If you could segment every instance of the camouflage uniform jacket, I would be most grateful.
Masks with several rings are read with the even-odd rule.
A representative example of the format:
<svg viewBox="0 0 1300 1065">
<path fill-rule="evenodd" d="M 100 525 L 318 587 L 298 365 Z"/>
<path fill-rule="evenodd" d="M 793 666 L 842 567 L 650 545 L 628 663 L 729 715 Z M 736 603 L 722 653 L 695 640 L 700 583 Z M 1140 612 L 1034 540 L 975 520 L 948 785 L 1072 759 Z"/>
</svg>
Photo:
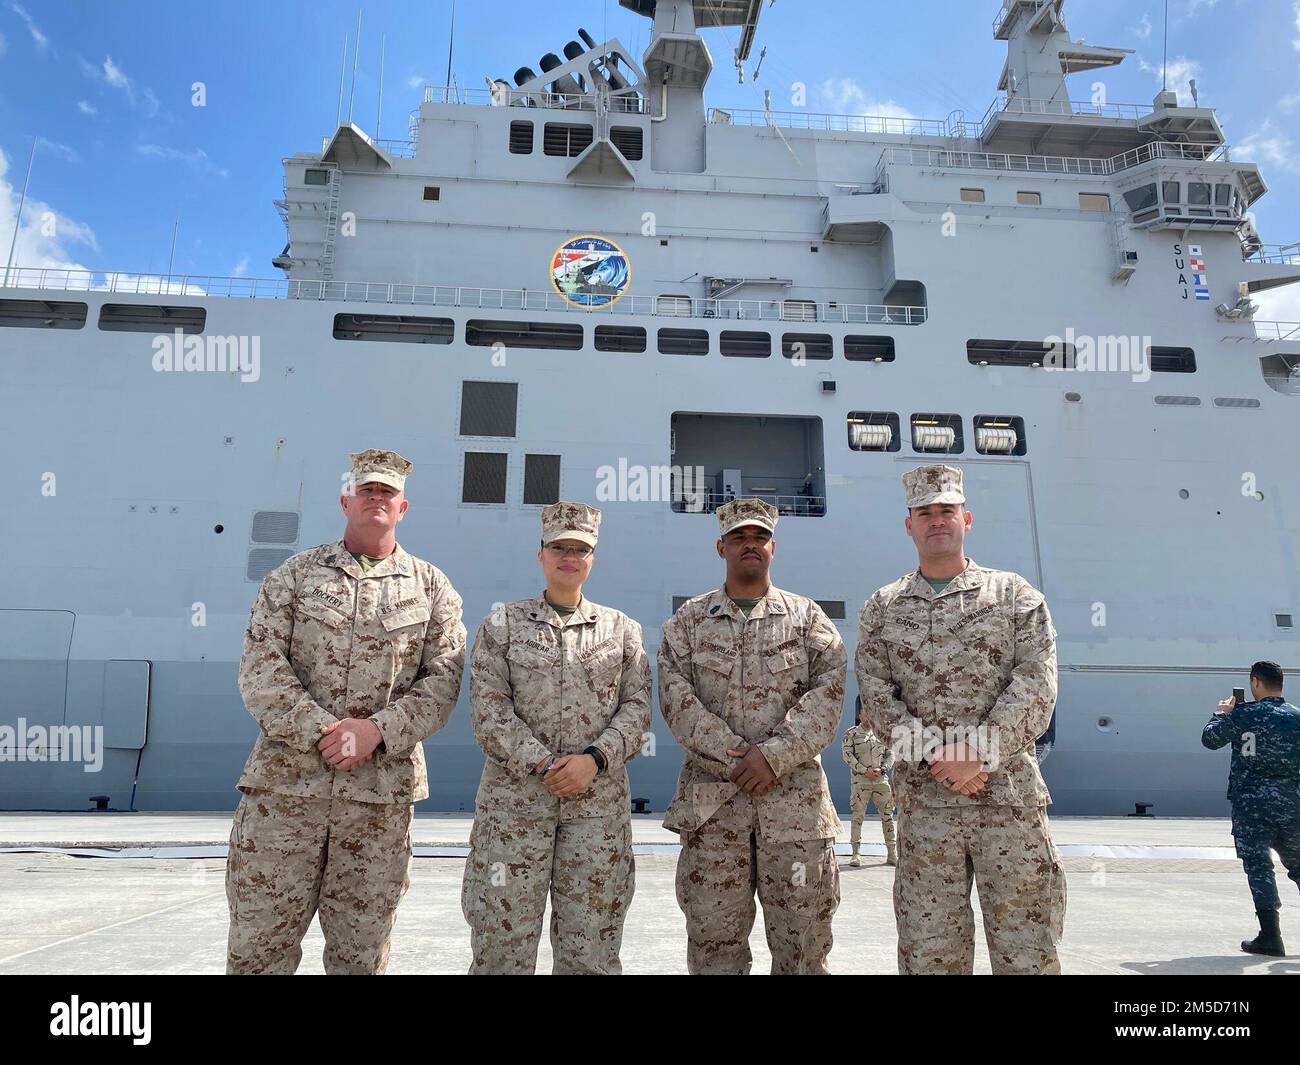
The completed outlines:
<svg viewBox="0 0 1300 1065">
<path fill-rule="evenodd" d="M 842 742 L 842 755 L 854 778 L 860 777 L 865 780 L 867 771 L 874 770 L 886 775 L 894 764 L 894 753 L 889 745 L 877 738 L 874 733 L 863 727 L 855 724 L 847 730 Z"/>
<path fill-rule="evenodd" d="M 1055 630 L 1043 595 L 1018 574 L 984 568 L 969 560 L 967 568 L 937 594 L 918 570 L 877 591 L 861 609 L 855 664 L 864 718 L 878 736 L 890 743 L 898 757 L 893 783 L 896 800 L 902 808 L 969 805 L 1044 806 L 1051 800 L 1037 763 L 1034 742 L 1049 727 L 1057 693 Z M 981 726 L 996 746 L 996 764 L 985 787 L 972 798 L 955 793 L 933 779 L 922 757 L 921 729 L 973 729 Z M 981 755 L 993 762 L 992 743 Z"/>
<path fill-rule="evenodd" d="M 529 817 L 558 815 L 563 820 L 629 813 L 631 800 L 625 764 L 639 753 L 651 724 L 650 674 L 639 624 L 618 611 L 583 600 L 567 620 L 561 619 L 543 596 L 498 607 L 480 626 L 471 654 L 471 718 L 475 736 L 486 757 L 475 808 Z M 607 764 L 584 793 L 560 800 L 547 790 L 533 769 L 548 756 L 582 753 L 588 745 L 599 749 Z"/>
<path fill-rule="evenodd" d="M 847 660 L 840 634 L 813 600 L 771 587 L 747 617 L 722 589 L 691 599 L 666 622 L 657 658 L 662 715 L 686 754 L 677 789 L 663 824 L 676 832 L 696 830 L 739 790 L 727 777 L 737 763 L 726 751 L 752 745 L 759 746 L 779 781 L 765 796 L 754 798 L 762 838 L 775 843 L 834 837 L 840 827 L 819 756 L 833 740 L 842 711 Z"/>
<path fill-rule="evenodd" d="M 464 662 L 465 640 L 460 598 L 442 571 L 398 548 L 366 574 L 340 541 L 293 556 L 265 578 L 251 612 L 239 672 L 239 686 L 245 705 L 261 729 L 238 786 L 312 798 L 340 797 L 371 803 L 412 803 L 429 795 L 421 741 L 445 726 L 457 702 Z M 348 771 L 334 771 L 318 750 L 322 726 L 346 717 L 372 719 L 383 735 L 382 745 L 368 761 Z"/>
<path fill-rule="evenodd" d="M 1234 803 L 1258 808 L 1263 815 L 1293 815 L 1300 807 L 1300 711 L 1280 697 L 1267 697 L 1238 707 L 1230 713 L 1215 715 L 1203 730 L 1202 744 L 1211 750 L 1232 743 L 1232 755 L 1227 798 Z M 1234 817 L 1239 811 L 1234 804 Z"/>
</svg>

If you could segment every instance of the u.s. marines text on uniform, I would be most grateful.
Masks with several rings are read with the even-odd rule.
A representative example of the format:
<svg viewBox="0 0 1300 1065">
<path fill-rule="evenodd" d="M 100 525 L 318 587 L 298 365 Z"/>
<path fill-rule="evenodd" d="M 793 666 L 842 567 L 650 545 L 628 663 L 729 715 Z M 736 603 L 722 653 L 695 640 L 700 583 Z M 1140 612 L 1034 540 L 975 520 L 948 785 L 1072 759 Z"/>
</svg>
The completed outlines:
<svg viewBox="0 0 1300 1065">
<path fill-rule="evenodd" d="M 843 701 L 846 657 L 840 635 L 814 600 L 772 587 L 769 577 L 778 512 L 762 500 L 744 499 L 724 504 L 717 512 L 721 532 L 716 551 L 727 563 L 724 587 L 686 602 L 665 625 L 658 655 L 661 712 L 685 754 L 678 786 L 663 823 L 682 837 L 675 889 L 687 922 L 690 973 L 748 973 L 752 960 L 747 940 L 756 914 L 755 893 L 762 903 L 774 974 L 825 973 L 831 945 L 831 922 L 841 897 L 833 843 L 839 824 L 819 758 L 835 735 Z"/>
<path fill-rule="evenodd" d="M 903 475 L 908 513 L 906 527 L 918 550 L 919 569 L 876 592 L 861 609 L 855 664 L 864 717 L 875 732 L 897 746 L 894 793 L 899 812 L 899 856 L 894 888 L 900 973 L 971 973 L 974 961 L 974 922 L 969 900 L 973 881 L 978 888 L 993 973 L 1048 973 L 1060 971 L 1056 948 L 1065 915 L 1065 878 L 1049 833 L 1045 808 L 1050 798 L 1037 764 L 1034 742 L 1049 726 L 1057 689 L 1055 633 L 1044 597 L 1020 575 L 983 568 L 965 556 L 963 546 L 973 516 L 966 509 L 960 469 L 931 465 Z M 939 735 L 938 749 L 920 748 L 915 737 Z"/>
<path fill-rule="evenodd" d="M 251 612 L 239 671 L 239 691 L 261 731 L 237 785 L 243 793 L 232 827 L 226 881 L 230 915 L 228 973 L 293 973 L 300 959 L 302 938 L 317 911 L 325 939 L 324 966 L 328 973 L 383 973 L 396 907 L 409 886 L 411 804 L 429 794 L 421 741 L 447 724 L 460 690 L 465 647 L 460 598 L 442 571 L 398 547 L 394 531 L 409 506 L 403 490 L 412 464 L 394 452 L 371 450 L 353 455 L 348 491 L 340 500 L 348 523 L 342 540 L 292 557 L 265 578 Z"/>
<path fill-rule="evenodd" d="M 471 657 L 471 714 L 475 735 L 486 756 L 463 883 L 462 908 L 472 931 L 473 973 L 533 973 L 548 893 L 552 905 L 551 940 L 556 974 L 619 974 L 623 924 L 635 889 L 627 763 L 640 752 L 651 723 L 650 675 L 639 624 L 617 610 L 589 602 L 581 589 L 592 568 L 601 512 L 583 504 L 562 502 L 543 509 L 540 561 L 547 581 L 543 595 L 496 608 L 479 629 Z"/>
</svg>

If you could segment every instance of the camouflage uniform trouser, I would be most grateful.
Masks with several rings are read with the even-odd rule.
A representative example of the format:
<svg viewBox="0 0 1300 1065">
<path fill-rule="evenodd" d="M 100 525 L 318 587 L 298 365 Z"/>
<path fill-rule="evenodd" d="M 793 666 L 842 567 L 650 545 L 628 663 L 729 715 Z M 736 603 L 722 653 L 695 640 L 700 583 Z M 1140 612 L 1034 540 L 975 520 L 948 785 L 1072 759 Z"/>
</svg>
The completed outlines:
<svg viewBox="0 0 1300 1065">
<path fill-rule="evenodd" d="M 554 974 L 619 974 L 623 927 L 635 886 L 630 817 L 626 812 L 610 816 L 562 821 L 557 818 L 536 819 L 482 811 L 475 817 L 462 887 L 462 909 L 470 926 L 473 957 L 470 974 L 532 974 L 535 969 L 548 891 L 552 907 L 550 931 Z"/>
<path fill-rule="evenodd" d="M 898 957 L 900 974 L 971 974 L 974 966 L 974 922 L 970 899 L 972 880 L 977 885 L 993 974 L 1055 974 L 1061 972 L 1056 947 L 1062 933 L 1066 901 L 1066 882 L 1059 855 L 1051 839 L 1045 809 L 970 805 L 902 810 L 899 822 L 899 857 L 893 890 L 898 930 Z"/>
<path fill-rule="evenodd" d="M 854 773 L 851 788 L 851 844 L 856 848 L 860 842 L 862 825 L 869 805 L 874 799 L 881 822 L 883 835 L 887 851 L 894 852 L 896 845 L 893 796 L 889 780 L 883 775 L 877 780 L 870 780 L 864 775 Z"/>
<path fill-rule="evenodd" d="M 839 878 L 833 838 L 780 842 L 765 841 L 758 830 L 753 803 L 745 795 L 736 795 L 697 830 L 681 833 L 682 848 L 676 872 L 676 896 L 688 924 L 688 971 L 692 974 L 748 974 L 753 960 L 748 940 L 756 916 L 755 893 L 762 904 L 773 975 L 828 974 L 827 960 L 832 944 L 832 919 L 840 901 Z"/>
<path fill-rule="evenodd" d="M 239 804 L 232 829 L 226 875 L 230 919 L 227 968 L 228 974 L 293 974 L 301 959 L 301 942 L 318 910 L 325 941 L 324 968 L 329 974 L 380 974 L 386 970 L 396 909 L 409 886 L 411 804 L 368 804 L 339 798 L 312 799 L 248 789 Z"/>
<path fill-rule="evenodd" d="M 1243 863 L 1256 911 L 1265 912 L 1281 909 L 1271 851 L 1276 850 L 1292 881 L 1300 886 L 1300 815 L 1292 811 L 1279 811 L 1278 816 L 1267 816 L 1268 811 L 1243 808 L 1245 804 L 1233 804 L 1232 830 L 1237 854 Z"/>
</svg>

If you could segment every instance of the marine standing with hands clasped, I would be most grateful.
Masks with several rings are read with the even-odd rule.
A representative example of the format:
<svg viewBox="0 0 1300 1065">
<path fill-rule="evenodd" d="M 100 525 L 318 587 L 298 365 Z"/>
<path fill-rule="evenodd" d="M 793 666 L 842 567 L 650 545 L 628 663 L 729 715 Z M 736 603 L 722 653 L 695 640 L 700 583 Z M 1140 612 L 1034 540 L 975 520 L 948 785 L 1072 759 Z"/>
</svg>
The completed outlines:
<svg viewBox="0 0 1300 1065">
<path fill-rule="evenodd" d="M 894 763 L 894 755 L 888 744 L 878 738 L 863 723 L 860 698 L 854 724 L 847 730 L 842 742 L 842 755 L 851 772 L 851 867 L 861 867 L 860 846 L 862 824 L 870 804 L 874 801 L 881 821 L 883 838 L 886 846 L 886 864 L 894 867 L 897 863 L 893 797 L 888 774 Z"/>
<path fill-rule="evenodd" d="M 384 973 L 396 907 L 409 886 L 411 805 L 429 794 L 421 742 L 446 724 L 458 699 L 466 648 L 460 598 L 441 570 L 401 549 L 394 532 L 409 507 L 403 491 L 412 464 L 395 452 L 372 450 L 353 455 L 348 491 L 339 500 L 347 521 L 342 541 L 293 556 L 264 579 L 249 619 L 239 671 L 239 691 L 261 731 L 238 784 L 243 795 L 232 828 L 225 882 L 230 911 L 227 973 L 294 973 L 300 960 L 302 940 L 317 910 L 325 939 L 324 966 L 328 973 Z"/>
<path fill-rule="evenodd" d="M 524 974 L 534 972 L 548 893 L 552 902 L 551 939 L 555 974 L 618 974 L 624 921 L 635 889 L 627 764 L 640 752 L 651 724 L 650 677 L 639 624 L 619 611 L 587 601 L 581 590 L 593 567 L 601 513 L 581 503 L 559 502 L 542 511 L 542 543 L 538 556 L 547 585 L 541 596 L 500 606 L 481 624 L 471 656 L 471 715 L 475 735 L 485 755 L 462 891 L 462 909 L 471 928 L 472 974 Z"/>
<path fill-rule="evenodd" d="M 1045 807 L 1051 801 L 1038 766 L 1034 741 L 1049 728 L 1057 692 L 1055 631 L 1043 595 L 1016 573 L 986 569 L 964 556 L 964 540 L 973 518 L 966 508 L 960 469 L 930 465 L 905 474 L 906 528 L 918 551 L 919 569 L 874 593 L 861 611 L 855 664 L 864 720 L 897 752 L 894 787 L 899 814 L 899 853 L 894 888 L 900 974 L 969 974 L 974 965 L 974 923 L 970 903 L 972 881 L 978 888 L 993 973 L 1057 973 L 1066 894 L 1064 873 L 1049 831 Z"/>
<path fill-rule="evenodd" d="M 665 625 L 658 656 L 661 711 L 686 757 L 663 827 L 679 832 L 682 844 L 676 879 L 677 898 L 688 923 L 688 970 L 693 974 L 746 974 L 753 962 L 748 941 L 756 914 L 755 892 L 762 903 L 774 974 L 825 974 L 832 942 L 831 923 L 840 898 L 834 839 L 840 825 L 818 757 L 834 738 L 843 703 L 846 655 L 838 632 L 815 601 L 773 587 L 769 576 L 778 511 L 759 499 L 741 499 L 719 507 L 717 553 L 727 566 L 724 587 L 686 602 Z"/>
</svg>

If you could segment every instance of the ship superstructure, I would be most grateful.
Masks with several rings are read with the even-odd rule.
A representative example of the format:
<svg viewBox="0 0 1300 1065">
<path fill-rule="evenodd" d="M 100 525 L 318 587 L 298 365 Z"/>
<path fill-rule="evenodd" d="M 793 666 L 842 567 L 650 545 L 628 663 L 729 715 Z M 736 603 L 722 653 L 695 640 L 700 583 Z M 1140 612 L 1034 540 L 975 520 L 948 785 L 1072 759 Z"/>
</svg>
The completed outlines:
<svg viewBox="0 0 1300 1065">
<path fill-rule="evenodd" d="M 464 597 L 470 632 L 496 603 L 536 593 L 537 514 L 555 498 L 586 499 L 606 513 L 589 595 L 641 620 L 652 654 L 662 622 L 681 601 L 720 583 L 712 510 L 729 498 L 760 495 L 780 508 L 776 583 L 820 600 L 852 650 L 861 602 L 916 563 L 902 528 L 901 472 L 925 461 L 962 465 L 975 521 L 968 552 L 981 563 L 1018 570 L 1046 592 L 1060 637 L 1061 692 L 1044 768 L 1060 813 L 1122 813 L 1148 801 L 1162 814 L 1222 813 L 1223 767 L 1198 744 L 1202 721 L 1256 658 L 1298 666 L 1297 480 L 1291 439 L 1300 403 L 1300 324 L 1256 321 L 1252 295 L 1300 280 L 1297 252 L 1263 243 L 1247 214 L 1267 188 L 1256 165 L 1233 157 L 1214 111 L 1161 92 L 1149 106 L 1075 99 L 1069 81 L 1121 63 L 1127 52 L 1072 40 L 1060 0 L 1005 2 L 992 30 L 1008 47 L 997 98 L 984 114 L 933 120 L 707 108 L 704 93 L 715 64 L 704 35 L 725 30 L 741 63 L 757 40 L 760 0 L 620 0 L 651 22 L 644 54 L 586 35 L 479 90 L 427 89 L 404 140 L 378 140 L 350 122 L 284 162 L 282 278 L 132 279 L 16 269 L 0 301 L 9 502 L 0 520 L 7 541 L 42 545 L 0 592 L 0 723 L 104 727 L 103 771 L 59 761 L 12 763 L 0 772 L 0 806 L 79 809 L 92 794 L 117 807 L 189 809 L 233 806 L 233 784 L 255 731 L 233 684 L 242 631 L 258 580 L 291 554 L 338 536 L 337 495 L 349 450 L 391 446 L 416 461 L 402 545 L 444 568 Z M 428 745 L 432 809 L 469 809 L 481 764 L 464 709 Z M 632 765 L 633 793 L 662 811 L 681 757 L 659 717 L 652 755 Z M 826 759 L 838 798 L 848 796 L 845 767 Z M 160 372 L 158 338 L 173 338 L 175 364 Z"/>
</svg>

